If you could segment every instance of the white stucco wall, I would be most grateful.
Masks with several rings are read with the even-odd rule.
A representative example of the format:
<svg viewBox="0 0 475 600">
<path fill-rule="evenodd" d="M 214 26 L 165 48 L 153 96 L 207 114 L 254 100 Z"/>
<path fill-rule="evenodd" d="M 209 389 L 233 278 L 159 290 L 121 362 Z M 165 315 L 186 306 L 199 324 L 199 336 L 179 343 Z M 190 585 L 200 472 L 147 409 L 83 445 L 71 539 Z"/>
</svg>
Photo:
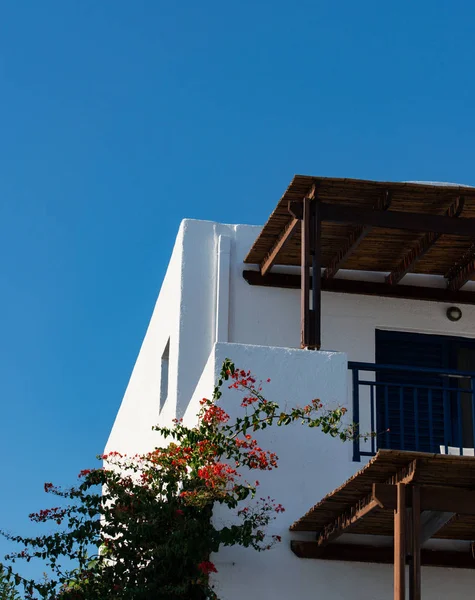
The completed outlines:
<svg viewBox="0 0 475 600">
<path fill-rule="evenodd" d="M 260 230 L 256 226 L 226 225 L 204 221 L 186 220 L 181 224 L 167 273 L 125 395 L 107 446 L 108 450 L 123 447 L 143 447 L 151 442 L 149 423 L 167 422 L 174 416 L 182 417 L 216 340 L 267 346 L 298 348 L 300 341 L 300 306 L 299 291 L 248 285 L 242 276 L 244 258 Z M 475 337 L 475 306 L 463 306 L 463 318 L 458 322 L 450 322 L 444 314 L 448 305 L 440 303 L 362 296 L 327 292 L 322 294 L 322 349 L 346 352 L 349 360 L 373 362 L 375 353 L 375 329 L 380 328 L 429 333 Z M 169 337 L 170 344 L 169 397 L 159 417 L 160 379 L 160 359 Z"/>
<path fill-rule="evenodd" d="M 267 597 L 282 600 L 289 598 L 337 600 L 351 598 L 358 600 L 379 600 L 392 597 L 393 570 L 391 565 L 381 565 L 298 559 L 290 549 L 290 539 L 313 539 L 311 534 L 289 532 L 289 525 L 306 513 L 310 506 L 342 483 L 360 467 L 350 460 L 351 445 L 329 437 L 316 430 L 297 424 L 281 428 L 271 428 L 257 434 L 260 445 L 277 453 L 280 459 L 278 469 L 271 472 L 254 472 L 249 476 L 260 481 L 258 496 L 270 497 L 283 504 L 286 509 L 269 527 L 269 534 L 281 535 L 283 541 L 269 551 L 258 553 L 251 549 L 225 548 L 211 558 L 219 571 L 212 581 L 221 600 L 259 600 Z M 282 406 L 303 405 L 315 397 L 323 398 L 330 406 L 346 395 L 346 382 L 347 359 L 345 353 L 315 352 L 271 347 L 218 343 L 212 351 L 202 377 L 184 417 L 186 424 L 194 424 L 199 407 L 199 400 L 210 392 L 224 359 L 231 357 L 240 368 L 249 369 L 264 380 L 270 374 L 271 382 L 263 385 L 266 397 L 277 402 Z M 423 598 L 434 600 L 470 597 L 475 581 L 473 572 L 454 569 L 423 568 Z M 242 410 L 239 406 L 242 394 L 223 385 L 223 395 L 219 404 L 231 415 L 239 414 Z M 217 509 L 215 513 L 215 522 L 219 526 L 232 523 L 228 509 Z"/>
<path fill-rule="evenodd" d="M 216 372 L 226 354 L 243 368 L 250 368 L 260 377 L 273 379 L 269 389 L 274 399 L 284 401 L 291 397 L 303 403 L 319 394 L 325 402 L 348 403 L 346 360 L 374 362 L 376 328 L 475 337 L 475 307 L 462 305 L 463 317 L 459 322 L 451 322 L 445 317 L 446 304 L 331 293 L 324 293 L 322 300 L 322 339 L 324 352 L 300 351 L 300 291 L 249 286 L 242 276 L 244 258 L 259 232 L 259 227 L 186 220 L 181 225 L 168 270 L 126 392 L 105 451 L 142 452 L 160 444 L 161 440 L 151 428 L 155 423 L 169 424 L 174 417 L 194 419 L 199 398 L 211 394 Z M 237 550 L 222 552 L 217 558 L 219 573 L 217 584 L 224 600 L 273 596 L 280 600 L 296 595 L 315 598 L 390 598 L 392 569 L 385 566 L 348 564 L 297 559 L 288 548 L 288 526 L 324 495 L 339 485 L 362 465 L 351 462 L 351 447 L 295 427 L 266 434 L 265 440 L 282 456 L 278 472 L 260 477 L 265 494 L 269 493 L 288 508 L 275 524 L 275 531 L 285 538 L 282 546 L 262 555 Z M 453 573 L 447 570 L 424 569 L 424 597 L 437 598 L 463 597 L 464 590 L 475 583 L 474 575 L 465 571 Z M 170 339 L 169 392 L 164 408 L 160 413 L 160 362 L 168 339 Z M 227 395 L 222 402 L 233 402 Z"/>
</svg>

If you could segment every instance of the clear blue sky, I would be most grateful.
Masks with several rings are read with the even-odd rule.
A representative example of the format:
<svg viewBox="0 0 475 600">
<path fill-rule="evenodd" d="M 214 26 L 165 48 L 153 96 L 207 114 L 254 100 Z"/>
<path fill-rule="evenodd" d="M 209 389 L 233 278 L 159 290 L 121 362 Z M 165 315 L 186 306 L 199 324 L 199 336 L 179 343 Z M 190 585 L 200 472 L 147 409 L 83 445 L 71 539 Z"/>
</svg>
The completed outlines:
<svg viewBox="0 0 475 600">
<path fill-rule="evenodd" d="M 1 462 L 0 525 L 21 532 L 28 531 L 26 514 L 51 500 L 41 492 L 44 481 L 68 483 L 102 451 L 140 346 L 162 280 L 180 220 L 185 217 L 262 224 L 295 173 L 393 180 L 442 180 L 474 185 L 475 7 L 472 1 L 417 0 L 396 2 L 292 0 L 217 2 L 114 0 L 6 1 L 0 6 L 0 302 Z"/>
</svg>

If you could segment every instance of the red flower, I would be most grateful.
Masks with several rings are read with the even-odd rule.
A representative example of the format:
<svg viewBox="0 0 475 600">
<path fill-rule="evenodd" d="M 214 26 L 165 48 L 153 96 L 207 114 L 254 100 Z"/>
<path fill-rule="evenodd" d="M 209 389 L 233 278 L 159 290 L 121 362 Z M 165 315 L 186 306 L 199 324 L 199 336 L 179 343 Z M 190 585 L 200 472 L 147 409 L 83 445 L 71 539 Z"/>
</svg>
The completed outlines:
<svg viewBox="0 0 475 600">
<path fill-rule="evenodd" d="M 44 491 L 47 493 L 53 488 L 53 484 L 51 483 L 45 483 L 44 486 Z"/>
<path fill-rule="evenodd" d="M 208 561 L 204 561 L 198 564 L 198 569 L 200 569 L 203 574 L 207 575 L 212 572 L 217 573 L 217 570 L 215 566 L 212 562 Z"/>
<path fill-rule="evenodd" d="M 180 509 L 176 509 L 178 510 L 175 510 L 175 515 L 178 516 L 182 516 L 184 515 L 184 511 Z"/>
<path fill-rule="evenodd" d="M 208 424 L 225 423 L 230 419 L 229 415 L 220 407 L 215 405 L 211 405 L 203 414 L 202 418 L 203 422 Z"/>
</svg>

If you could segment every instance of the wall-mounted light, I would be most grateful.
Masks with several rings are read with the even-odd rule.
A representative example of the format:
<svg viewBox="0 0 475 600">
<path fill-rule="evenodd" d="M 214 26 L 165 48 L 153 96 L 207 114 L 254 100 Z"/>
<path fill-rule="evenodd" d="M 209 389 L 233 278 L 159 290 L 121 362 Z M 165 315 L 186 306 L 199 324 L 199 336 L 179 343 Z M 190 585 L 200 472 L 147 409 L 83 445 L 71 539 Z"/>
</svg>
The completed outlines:
<svg viewBox="0 0 475 600">
<path fill-rule="evenodd" d="M 462 313 L 461 309 L 455 306 L 454 306 L 447 308 L 446 314 L 447 318 L 451 321 L 458 321 L 462 318 Z"/>
</svg>

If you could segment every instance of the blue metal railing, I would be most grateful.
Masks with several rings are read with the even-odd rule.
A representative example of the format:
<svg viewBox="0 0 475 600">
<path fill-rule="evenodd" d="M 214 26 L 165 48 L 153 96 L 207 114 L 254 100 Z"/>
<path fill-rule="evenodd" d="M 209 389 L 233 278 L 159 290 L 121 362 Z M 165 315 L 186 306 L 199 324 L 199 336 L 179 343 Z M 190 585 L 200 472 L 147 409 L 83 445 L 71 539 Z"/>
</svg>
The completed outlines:
<svg viewBox="0 0 475 600">
<path fill-rule="evenodd" d="M 374 456 L 378 448 L 386 448 L 444 453 L 452 452 L 454 446 L 461 455 L 466 448 L 473 448 L 475 444 L 475 372 L 406 366 L 386 365 L 356 362 L 349 362 L 348 367 L 352 374 L 352 388 L 353 420 L 356 425 L 355 438 L 353 444 L 353 461 L 360 461 L 362 456 Z M 359 435 L 366 432 L 374 433 L 365 440 Z"/>
</svg>

